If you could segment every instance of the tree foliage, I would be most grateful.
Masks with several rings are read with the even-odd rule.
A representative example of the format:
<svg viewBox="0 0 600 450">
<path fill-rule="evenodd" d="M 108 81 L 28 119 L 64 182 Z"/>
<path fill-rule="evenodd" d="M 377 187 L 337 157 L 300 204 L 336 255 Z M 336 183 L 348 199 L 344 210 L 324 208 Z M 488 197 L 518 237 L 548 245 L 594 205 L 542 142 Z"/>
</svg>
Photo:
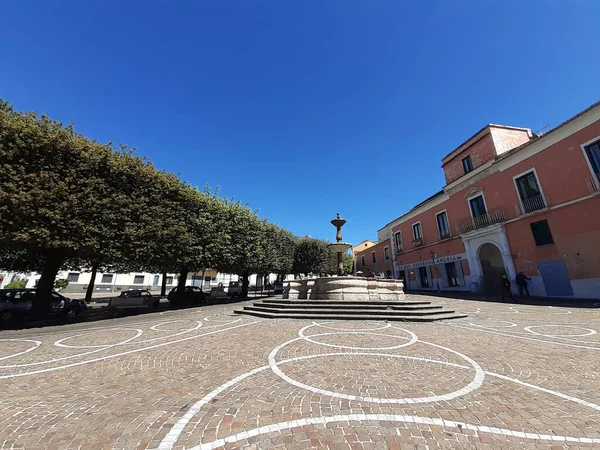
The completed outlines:
<svg viewBox="0 0 600 450">
<path fill-rule="evenodd" d="M 25 288 L 27 284 L 27 280 L 19 280 L 6 284 L 4 288 L 7 289 L 23 289 Z"/>
<path fill-rule="evenodd" d="M 200 271 L 210 268 L 243 276 L 246 282 L 250 273 L 290 273 L 295 263 L 295 238 L 287 230 L 261 219 L 245 205 L 221 198 L 207 190 L 201 191 L 180 180 L 177 176 L 156 169 L 149 161 L 134 155 L 134 151 L 124 146 L 115 149 L 111 143 L 105 144 L 90 140 L 75 131 L 72 125 L 66 126 L 43 115 L 17 112 L 5 101 L 0 100 L 0 267 L 11 270 L 41 272 L 36 303 L 46 308 L 58 271 L 62 268 L 92 268 L 96 270 L 171 272 L 181 273 L 180 282 L 184 284 L 187 273 Z"/>
<path fill-rule="evenodd" d="M 307 237 L 298 239 L 295 248 L 293 266 L 293 274 L 304 274 L 324 272 L 330 273 L 331 256 L 326 241 Z"/>
</svg>

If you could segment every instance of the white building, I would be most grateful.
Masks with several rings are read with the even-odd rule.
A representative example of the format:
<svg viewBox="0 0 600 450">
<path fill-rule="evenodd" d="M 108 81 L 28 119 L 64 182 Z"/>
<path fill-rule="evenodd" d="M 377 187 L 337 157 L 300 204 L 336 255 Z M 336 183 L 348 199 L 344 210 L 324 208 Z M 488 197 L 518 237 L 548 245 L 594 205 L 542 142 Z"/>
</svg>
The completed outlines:
<svg viewBox="0 0 600 450">
<path fill-rule="evenodd" d="M 95 275 L 94 292 L 118 292 L 133 289 L 146 289 L 157 291 L 161 289 L 162 283 L 162 274 L 156 274 L 139 272 L 122 274 L 111 272 L 99 272 Z M 217 286 L 221 283 L 226 288 L 231 281 L 238 281 L 240 277 L 236 275 L 219 273 L 213 270 L 207 270 L 203 272 L 188 274 L 186 285 L 202 286 L 205 291 Z M 56 279 L 68 279 L 69 285 L 61 291 L 68 293 L 85 293 L 91 280 L 91 271 L 72 271 L 60 271 Z M 0 272 L 0 288 L 4 288 L 9 283 L 25 279 L 27 283 L 26 287 L 31 288 L 35 287 L 42 274 L 34 273 Z M 167 274 L 166 279 L 167 292 L 178 284 L 178 274 Z M 251 275 L 249 281 L 250 287 L 261 287 L 263 283 L 263 278 L 256 275 Z M 269 274 L 268 283 L 272 283 L 277 279 L 277 274 Z"/>
</svg>

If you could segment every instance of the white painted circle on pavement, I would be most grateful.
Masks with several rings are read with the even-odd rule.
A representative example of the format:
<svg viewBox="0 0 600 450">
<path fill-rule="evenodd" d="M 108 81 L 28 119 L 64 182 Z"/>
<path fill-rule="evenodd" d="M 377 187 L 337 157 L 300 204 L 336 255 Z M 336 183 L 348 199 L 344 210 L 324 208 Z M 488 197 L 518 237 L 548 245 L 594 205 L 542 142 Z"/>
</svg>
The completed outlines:
<svg viewBox="0 0 600 450">
<path fill-rule="evenodd" d="M 595 330 L 583 327 L 571 325 L 553 324 L 546 324 L 544 325 L 538 325 L 525 327 L 524 329 L 530 333 L 537 335 L 548 337 L 580 337 L 589 336 L 597 334 L 597 331 Z M 533 328 L 547 328 L 552 327 L 566 328 L 578 330 L 585 330 L 585 333 L 577 334 L 545 334 L 534 331 L 533 332 Z"/>
</svg>

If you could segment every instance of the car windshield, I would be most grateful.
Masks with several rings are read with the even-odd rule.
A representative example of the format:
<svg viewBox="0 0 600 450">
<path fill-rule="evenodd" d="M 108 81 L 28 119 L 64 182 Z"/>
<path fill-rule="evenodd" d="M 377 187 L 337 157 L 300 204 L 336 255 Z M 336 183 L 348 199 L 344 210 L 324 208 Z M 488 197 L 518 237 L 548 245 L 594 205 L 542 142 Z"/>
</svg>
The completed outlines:
<svg viewBox="0 0 600 450">
<path fill-rule="evenodd" d="M 120 294 L 120 297 L 131 297 L 139 295 L 139 291 L 125 291 Z"/>
</svg>

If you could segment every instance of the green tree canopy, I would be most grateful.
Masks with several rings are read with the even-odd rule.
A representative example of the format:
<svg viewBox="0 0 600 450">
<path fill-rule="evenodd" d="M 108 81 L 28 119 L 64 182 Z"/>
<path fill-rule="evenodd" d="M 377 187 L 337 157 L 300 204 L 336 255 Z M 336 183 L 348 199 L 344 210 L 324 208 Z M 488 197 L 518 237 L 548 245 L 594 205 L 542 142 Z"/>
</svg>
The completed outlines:
<svg viewBox="0 0 600 450">
<path fill-rule="evenodd" d="M 177 176 L 157 170 L 148 160 L 136 156 L 125 145 L 115 150 L 111 144 L 103 144 L 87 139 L 71 127 L 37 114 L 15 112 L 8 103 L 0 100 L 0 267 L 11 270 L 41 272 L 36 303 L 47 306 L 57 273 L 62 268 L 91 268 L 94 276 L 97 269 L 127 271 L 179 272 L 180 286 L 184 286 L 188 273 L 210 268 L 243 276 L 246 292 L 249 273 L 289 273 L 295 264 L 295 238 L 287 231 L 260 218 L 244 205 L 220 198 L 207 190 L 203 192 L 181 181 Z"/>
</svg>

